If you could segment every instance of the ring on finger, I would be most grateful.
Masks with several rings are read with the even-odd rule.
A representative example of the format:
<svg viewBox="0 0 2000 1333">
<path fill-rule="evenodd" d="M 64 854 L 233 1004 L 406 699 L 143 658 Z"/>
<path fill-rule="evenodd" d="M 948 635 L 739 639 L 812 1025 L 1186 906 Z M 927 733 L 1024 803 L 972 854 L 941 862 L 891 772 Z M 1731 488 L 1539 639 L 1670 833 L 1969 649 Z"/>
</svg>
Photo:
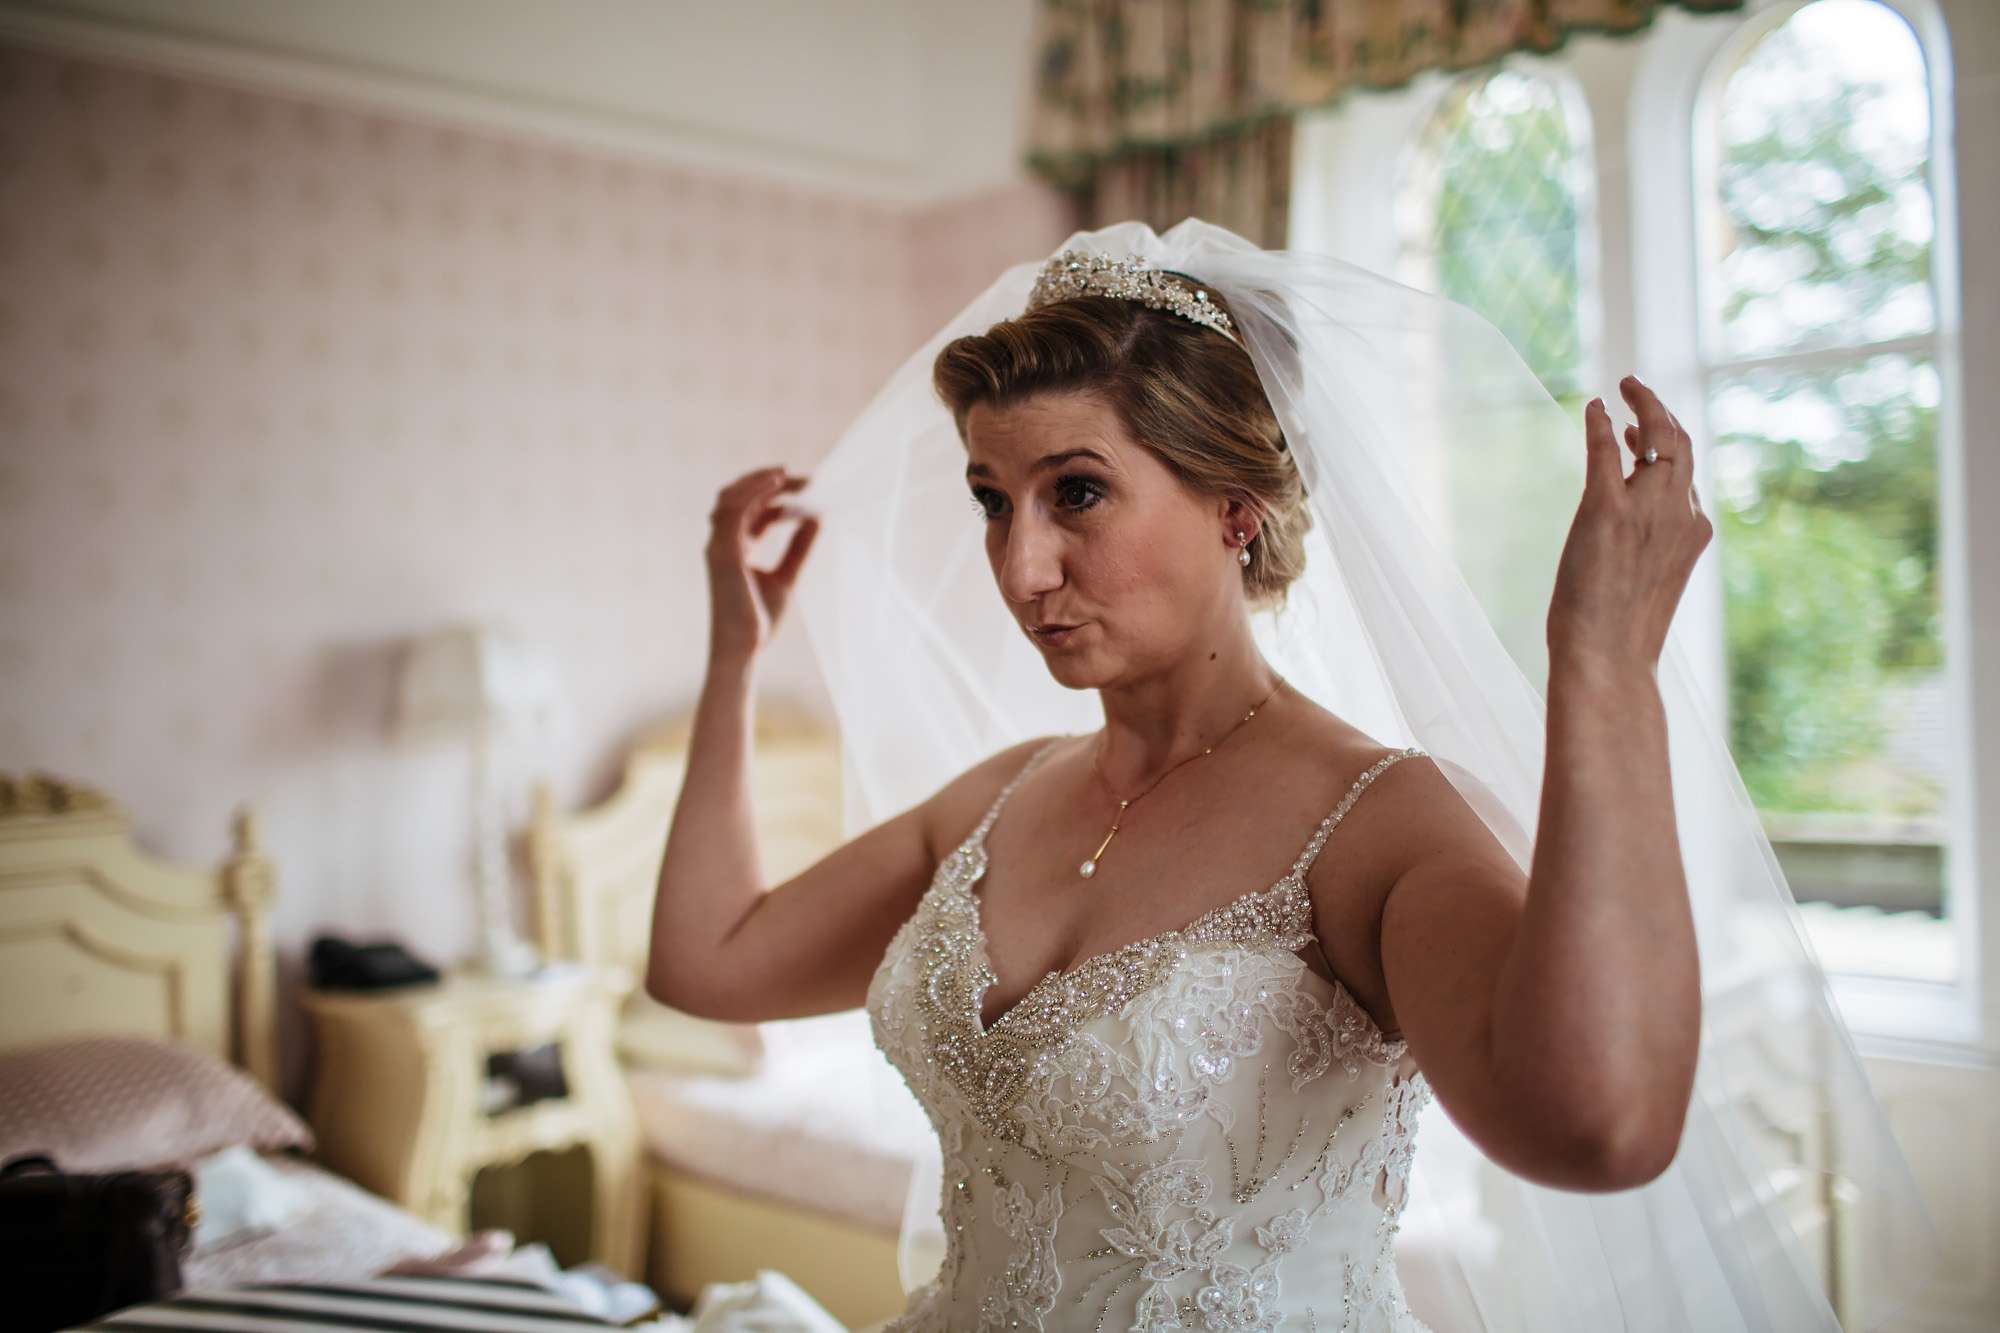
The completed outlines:
<svg viewBox="0 0 2000 1333">
<path fill-rule="evenodd" d="M 1640 457 L 1642 462 L 1650 464 L 1658 461 L 1659 456 L 1655 447 L 1649 445 Z"/>
</svg>

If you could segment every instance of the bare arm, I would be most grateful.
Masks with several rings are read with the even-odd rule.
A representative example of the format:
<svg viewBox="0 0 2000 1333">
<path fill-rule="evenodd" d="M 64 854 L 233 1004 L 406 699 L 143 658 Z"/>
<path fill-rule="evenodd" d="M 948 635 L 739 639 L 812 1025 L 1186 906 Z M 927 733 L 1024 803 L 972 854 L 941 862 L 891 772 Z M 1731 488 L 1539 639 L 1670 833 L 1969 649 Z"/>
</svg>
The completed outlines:
<svg viewBox="0 0 2000 1333">
<path fill-rule="evenodd" d="M 742 1022 L 806 1016 L 860 1007 L 892 936 L 915 909 L 941 858 L 933 828 L 950 837 L 969 831 L 1001 785 L 1019 768 L 1039 739 L 1003 750 L 964 773 L 929 798 L 832 851 L 800 874 L 765 892 L 752 866 L 738 882 L 725 908 L 711 918 L 675 908 L 675 902 L 699 903 L 700 882 L 691 882 L 684 896 L 677 881 L 709 845 L 728 850 L 695 822 L 688 837 L 681 832 L 687 800 L 677 809 L 657 903 L 647 991 L 662 1002 L 703 1017 Z M 746 838 L 742 845 L 746 861 L 755 863 Z M 677 857 L 677 844 L 691 854 Z"/>
<path fill-rule="evenodd" d="M 749 785 L 752 673 L 747 664 L 735 669 L 712 666 L 695 719 L 688 771 L 669 831 L 656 894 L 646 987 L 654 999 L 702 1017 L 746 1022 L 835 1011 L 863 1004 L 869 978 L 895 928 L 913 909 L 933 866 L 923 806 L 905 812 L 844 845 L 768 895 L 757 860 Z"/>
<path fill-rule="evenodd" d="M 1700 1024 L 1699 973 L 1667 782 L 1664 721 L 1651 680 L 1600 683 L 1566 671 L 1550 681 L 1547 765 L 1533 862 L 1526 878 L 1438 769 L 1405 763 L 1395 799 L 1428 851 L 1394 880 L 1381 922 L 1382 965 L 1399 1024 L 1436 1095 L 1462 1129 L 1502 1166 L 1547 1185 L 1578 1190 L 1624 1189 L 1652 1179 L 1671 1161 L 1690 1097 Z"/>
<path fill-rule="evenodd" d="M 711 617 L 708 665 L 690 734 L 687 766 L 662 857 L 651 925 L 646 988 L 657 999 L 692 1012 L 710 994 L 721 944 L 761 897 L 762 877 L 757 856 L 749 785 L 756 659 L 774 629 L 816 533 L 816 520 L 782 503 L 782 497 L 805 483 L 779 467 L 769 467 L 740 476 L 721 490 L 711 512 L 711 533 L 705 549 Z M 748 546 L 771 524 L 790 515 L 800 522 L 777 569 L 763 572 L 748 564 Z"/>
<path fill-rule="evenodd" d="M 1635 453 L 1655 440 L 1662 459 L 1622 478 L 1608 413 L 1590 413 L 1591 474 L 1552 602 L 1545 772 L 1534 853 L 1527 882 L 1469 808 L 1432 785 L 1446 783 L 1440 772 L 1407 784 L 1433 786 L 1425 806 L 1446 825 L 1389 891 L 1380 928 L 1383 966 L 1399 1021 L 1442 1104 L 1486 1152 L 1517 1173 L 1560 1187 L 1600 1191 L 1640 1185 L 1666 1169 L 1677 1147 L 1692 1092 L 1701 1029 L 1699 963 L 1671 793 L 1665 716 L 1654 672 L 1674 606 L 1711 529 L 1692 495 L 1685 434 L 1649 391 L 1627 381 L 1640 426 L 1626 436 Z"/>
<path fill-rule="evenodd" d="M 859 1006 L 890 938 L 914 909 L 937 864 L 932 828 L 968 828 L 1022 757 L 1016 746 L 977 766 L 926 801 L 837 848 L 808 869 L 767 893 L 756 850 L 749 779 L 756 656 L 775 624 L 812 540 L 813 520 L 805 517 L 777 569 L 765 572 L 746 565 L 746 546 L 769 524 L 794 512 L 778 498 L 804 481 L 767 468 L 732 482 L 718 497 L 707 554 L 712 614 L 710 657 L 690 736 L 688 766 L 662 857 L 651 928 L 645 989 L 661 1002 L 699 1016 L 745 1022 L 838 1011 Z"/>
</svg>

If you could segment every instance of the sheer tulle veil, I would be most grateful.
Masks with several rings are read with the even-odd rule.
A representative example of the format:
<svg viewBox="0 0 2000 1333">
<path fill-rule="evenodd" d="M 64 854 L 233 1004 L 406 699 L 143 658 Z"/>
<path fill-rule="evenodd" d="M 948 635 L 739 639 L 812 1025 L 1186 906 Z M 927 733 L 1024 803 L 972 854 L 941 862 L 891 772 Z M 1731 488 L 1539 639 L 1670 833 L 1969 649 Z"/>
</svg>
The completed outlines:
<svg viewBox="0 0 2000 1333">
<path fill-rule="evenodd" d="M 1796 1330 L 1840 1327 L 1828 1291 L 1838 1292 L 1846 1327 L 1886 1328 L 1923 1281 L 1931 1223 L 1805 935 L 1797 909 L 1691 662 L 1678 622 L 1659 663 L 1678 825 L 1696 913 L 1704 992 L 1704 1034 L 1696 1091 L 1677 1156 L 1664 1175 L 1636 1190 L 1586 1195 L 1532 1185 L 1489 1162 L 1435 1101 L 1424 1115 L 1400 1244 L 1407 1284 L 1436 1293 L 1428 1309 L 1438 1329 L 1590 1333 L 1612 1330 Z M 1254 627 L 1267 659 L 1292 685 L 1385 744 L 1423 746 L 1525 872 L 1530 863 L 1544 755 L 1542 616 L 1583 474 L 1582 434 L 1497 331 L 1469 310 L 1324 255 L 1262 249 L 1228 231 L 1192 218 L 1161 234 L 1135 222 L 1074 234 L 1061 248 L 1143 258 L 1198 279 L 1225 297 L 1304 479 L 1312 511 L 1306 570 L 1280 613 L 1258 612 Z M 825 520 L 796 597 L 839 719 L 847 829 L 853 834 L 917 802 L 995 750 L 1036 735 L 1094 730 L 1102 720 L 1095 694 L 1060 687 L 1002 606 L 965 487 L 963 447 L 929 377 L 943 344 L 1023 313 L 1040 260 L 1014 265 L 904 361 L 816 468 L 799 501 Z M 1530 584 L 1540 601 L 1516 606 L 1453 553 L 1453 526 L 1491 520 L 1509 535 L 1514 588 Z M 940 1252 L 936 1156 L 919 1170 L 902 1232 L 905 1284 L 926 1281 Z M 1467 495 L 1519 511 L 1468 516 Z M 1894 1229 L 1903 1240 L 1892 1257 L 1874 1240 Z M 1448 486 L 1459 472 L 1491 484 Z"/>
</svg>

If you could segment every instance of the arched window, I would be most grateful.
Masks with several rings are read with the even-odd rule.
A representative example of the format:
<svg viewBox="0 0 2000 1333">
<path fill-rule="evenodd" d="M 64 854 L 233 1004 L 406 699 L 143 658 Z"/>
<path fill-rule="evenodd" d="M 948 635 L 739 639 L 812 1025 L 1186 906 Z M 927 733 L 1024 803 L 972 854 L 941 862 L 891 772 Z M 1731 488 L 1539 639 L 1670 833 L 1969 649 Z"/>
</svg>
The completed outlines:
<svg viewBox="0 0 2000 1333">
<path fill-rule="evenodd" d="M 1939 579 L 1937 426 L 1945 388 L 1933 254 L 1937 210 L 1932 183 L 1931 92 L 1921 45 L 1903 16 L 1876 0 L 1813 0 L 1754 21 L 1716 61 L 1696 131 L 1698 232 L 1701 238 L 1699 359 L 1712 452 L 1705 498 L 1716 523 L 1722 574 L 1730 729 L 1735 757 L 1800 901 L 1811 901 L 1816 943 L 1831 970 L 1949 981 L 1958 968 L 1944 904 L 1946 688 Z"/>
</svg>

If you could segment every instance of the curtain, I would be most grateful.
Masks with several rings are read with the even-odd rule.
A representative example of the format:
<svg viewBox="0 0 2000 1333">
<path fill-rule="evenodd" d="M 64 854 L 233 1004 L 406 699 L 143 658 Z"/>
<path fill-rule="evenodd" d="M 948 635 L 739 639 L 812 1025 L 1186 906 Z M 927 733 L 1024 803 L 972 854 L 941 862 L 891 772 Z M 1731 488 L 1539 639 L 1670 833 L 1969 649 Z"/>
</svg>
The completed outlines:
<svg viewBox="0 0 2000 1333">
<path fill-rule="evenodd" d="M 1289 212 L 1292 126 L 1298 112 L 1329 104 L 1350 88 L 1397 87 L 1425 70 L 1469 68 L 1517 51 L 1553 51 L 1574 31 L 1628 33 L 1644 29 L 1669 2 L 1696 13 L 1740 9 L 1744 0 L 1043 0 L 1035 43 L 1037 66 L 1027 165 L 1050 182 L 1076 195 L 1087 229 L 1134 217 L 1161 231 L 1187 215 L 1201 216 L 1271 248 L 1284 246 Z"/>
</svg>

